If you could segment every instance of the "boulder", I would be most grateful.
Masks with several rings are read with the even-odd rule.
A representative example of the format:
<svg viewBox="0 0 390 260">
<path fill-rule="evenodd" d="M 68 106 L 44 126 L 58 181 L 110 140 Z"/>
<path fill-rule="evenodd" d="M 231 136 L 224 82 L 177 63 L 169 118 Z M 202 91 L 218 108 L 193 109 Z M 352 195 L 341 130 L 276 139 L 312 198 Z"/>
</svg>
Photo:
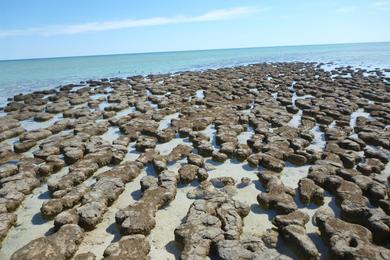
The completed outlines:
<svg viewBox="0 0 390 260">
<path fill-rule="evenodd" d="M 195 154 L 189 154 L 187 158 L 187 160 L 188 164 L 192 164 L 197 166 L 199 167 L 203 167 L 204 165 L 204 160 L 202 156 Z"/>
<path fill-rule="evenodd" d="M 115 242 L 109 245 L 104 252 L 104 258 L 102 259 L 109 260 L 145 260 L 149 259 L 148 255 L 150 250 L 150 245 L 146 237 L 142 235 L 132 235 L 130 236 L 125 236 L 121 238 L 118 242 Z"/>
<path fill-rule="evenodd" d="M 372 233 L 364 227 L 356 224 L 349 223 L 331 216 L 323 217 L 320 215 L 316 215 L 316 221 L 320 228 L 321 234 L 325 241 L 329 244 L 330 248 L 331 256 L 340 259 L 354 259 L 358 258 L 367 259 L 386 259 L 390 257 L 390 250 L 386 248 L 378 246 L 372 243 Z"/>
<path fill-rule="evenodd" d="M 133 204 L 118 211 L 115 216 L 116 222 L 120 227 L 121 233 L 125 235 L 130 235 L 139 234 L 148 235 L 155 226 L 156 223 L 154 219 L 157 210 L 168 204 L 175 198 L 176 194 L 177 177 L 175 173 L 167 170 L 161 173 L 158 178 L 158 186 L 153 185 L 145 189 L 140 200 Z"/>
<path fill-rule="evenodd" d="M 196 147 L 198 151 L 198 154 L 204 157 L 208 157 L 212 156 L 213 150 L 212 144 L 207 141 L 203 141 Z"/>
<path fill-rule="evenodd" d="M 98 201 L 95 201 L 85 204 L 77 209 L 77 212 L 79 216 L 79 225 L 85 229 L 90 230 L 94 229 L 95 226 L 102 221 L 103 215 L 107 209 L 107 206 L 102 202 Z"/>
<path fill-rule="evenodd" d="M 217 162 L 224 162 L 229 158 L 225 153 L 217 152 L 219 151 L 214 151 L 212 154 L 212 159 Z"/>
<path fill-rule="evenodd" d="M 197 178 L 199 182 L 201 182 L 207 180 L 209 176 L 208 171 L 207 173 L 206 169 L 202 168 L 199 168 L 197 172 Z"/>
<path fill-rule="evenodd" d="M 14 225 L 15 225 L 17 219 L 17 215 L 13 213 L 1 212 L 0 213 L 0 242 L 5 238 L 9 230 Z"/>
<path fill-rule="evenodd" d="M 71 210 L 66 210 L 60 213 L 55 217 L 54 222 L 54 226 L 57 230 L 61 227 L 68 224 L 78 224 L 79 220 L 79 216 L 76 209 L 69 209 Z"/>
<path fill-rule="evenodd" d="M 238 239 L 242 231 L 243 226 L 242 219 L 244 217 L 249 213 L 249 207 L 231 199 L 223 193 L 219 192 L 212 192 L 213 196 L 206 196 L 202 199 L 196 200 L 191 206 L 187 214 L 185 222 L 175 229 L 175 240 L 183 246 L 181 257 L 183 259 L 200 259 L 205 258 L 209 254 L 212 244 L 218 243 L 224 240 L 224 236 L 228 239 Z"/>
<path fill-rule="evenodd" d="M 51 199 L 42 203 L 42 205 L 40 210 L 42 215 L 47 218 L 51 218 L 62 212 L 63 208 L 62 200 L 60 199 Z"/>
<path fill-rule="evenodd" d="M 284 239 L 296 253 L 302 259 L 320 259 L 321 255 L 313 242 L 310 238 L 306 233 L 306 231 L 304 227 L 300 225 L 291 224 L 282 228 L 281 231 Z"/>
<path fill-rule="evenodd" d="M 281 214 L 287 214 L 292 212 L 298 208 L 294 201 L 293 196 L 286 192 L 287 190 L 279 178 L 272 176 L 266 185 L 267 192 L 263 192 L 257 195 L 257 200 L 260 206 L 267 209 L 274 209 Z"/>
<path fill-rule="evenodd" d="M 191 164 L 185 164 L 180 168 L 178 172 L 179 174 L 179 178 L 181 183 L 189 183 L 196 179 L 198 170 L 199 168 L 198 166 Z"/>
<path fill-rule="evenodd" d="M 278 227 L 278 228 L 282 228 L 289 225 L 298 225 L 303 227 L 309 222 L 310 218 L 308 214 L 302 211 L 298 210 L 297 210 L 285 215 L 280 215 L 276 216 L 273 220 L 274 225 Z"/>
<path fill-rule="evenodd" d="M 287 157 L 287 161 L 298 166 L 301 166 L 307 163 L 307 158 L 305 156 L 298 154 L 291 154 Z"/>
<path fill-rule="evenodd" d="M 242 177 L 241 180 L 241 185 L 244 187 L 250 185 L 252 181 L 250 178 L 246 177 Z"/>
<path fill-rule="evenodd" d="M 325 192 L 322 188 L 315 184 L 313 180 L 307 178 L 303 178 L 299 181 L 298 186 L 300 188 L 298 188 L 301 201 L 305 204 L 309 204 L 313 202 L 314 203 L 318 205 L 322 205 L 324 202 L 324 196 Z"/>
<path fill-rule="evenodd" d="M 9 163 L 5 164 L 0 165 L 0 179 L 8 177 L 14 175 L 18 173 L 18 167 L 16 165 Z"/>
<path fill-rule="evenodd" d="M 12 260 L 34 260 L 69 259 L 73 256 L 77 249 L 83 238 L 83 231 L 78 225 L 70 224 L 63 226 L 55 233 L 46 237 L 41 237 L 30 242 L 26 245 L 16 251 L 11 257 Z"/>
<path fill-rule="evenodd" d="M 219 259 L 227 260 L 246 259 L 252 259 L 256 260 L 265 259 L 272 259 L 287 260 L 292 258 L 285 255 L 280 254 L 276 249 L 270 248 L 265 245 L 261 238 L 254 236 L 253 236 L 239 240 L 222 240 L 217 243 L 217 251 Z"/>
</svg>

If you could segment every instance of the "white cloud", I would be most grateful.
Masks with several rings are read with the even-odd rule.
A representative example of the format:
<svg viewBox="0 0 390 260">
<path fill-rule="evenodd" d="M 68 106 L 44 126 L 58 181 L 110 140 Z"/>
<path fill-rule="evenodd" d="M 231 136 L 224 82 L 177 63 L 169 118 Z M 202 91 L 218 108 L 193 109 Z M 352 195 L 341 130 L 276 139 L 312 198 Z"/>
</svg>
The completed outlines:
<svg viewBox="0 0 390 260">
<path fill-rule="evenodd" d="M 189 23 L 198 22 L 217 21 L 233 19 L 247 15 L 260 12 L 266 10 L 254 7 L 234 7 L 236 8 L 214 10 L 197 16 L 185 16 L 163 17 L 155 17 L 143 19 L 127 19 L 110 21 L 83 23 L 84 24 L 62 25 L 55 25 L 43 27 L 9 30 L 0 30 L 0 37 L 35 35 L 47 36 L 63 34 L 75 34 L 88 32 L 101 31 L 115 30 L 136 27 L 156 26 L 172 24 Z"/>
<path fill-rule="evenodd" d="M 373 5 L 374 7 L 383 8 L 389 8 L 390 6 L 390 0 L 376 0 L 378 1 L 374 1 Z"/>
<path fill-rule="evenodd" d="M 356 11 L 357 9 L 357 7 L 355 6 L 343 6 L 338 8 L 337 7 L 336 12 L 341 13 L 352 13 Z"/>
</svg>

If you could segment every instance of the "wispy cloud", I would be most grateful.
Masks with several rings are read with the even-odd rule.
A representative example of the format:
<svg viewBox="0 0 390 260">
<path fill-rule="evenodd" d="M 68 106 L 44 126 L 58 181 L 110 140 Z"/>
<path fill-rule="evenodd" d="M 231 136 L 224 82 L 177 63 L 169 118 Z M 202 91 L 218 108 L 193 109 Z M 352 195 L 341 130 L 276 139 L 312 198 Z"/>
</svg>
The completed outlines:
<svg viewBox="0 0 390 260">
<path fill-rule="evenodd" d="M 385 9 L 390 8 L 390 0 L 377 0 L 373 2 L 373 6 L 378 8 Z"/>
<path fill-rule="evenodd" d="M 352 13 L 356 11 L 358 9 L 357 6 L 342 6 L 338 8 L 337 7 L 336 12 L 340 13 L 344 13 L 344 14 L 348 13 Z"/>
<path fill-rule="evenodd" d="M 47 36 L 65 34 L 76 34 L 90 32 L 114 30 L 137 27 L 157 26 L 173 24 L 188 23 L 214 21 L 218 21 L 234 19 L 247 15 L 260 12 L 266 10 L 258 7 L 234 7 L 236 8 L 214 10 L 197 16 L 183 16 L 183 15 L 171 17 L 156 17 L 141 19 L 126 19 L 109 21 L 82 23 L 84 24 L 58 25 L 54 25 L 42 27 L 28 28 L 22 29 L 0 30 L 0 37 L 35 35 Z"/>
</svg>

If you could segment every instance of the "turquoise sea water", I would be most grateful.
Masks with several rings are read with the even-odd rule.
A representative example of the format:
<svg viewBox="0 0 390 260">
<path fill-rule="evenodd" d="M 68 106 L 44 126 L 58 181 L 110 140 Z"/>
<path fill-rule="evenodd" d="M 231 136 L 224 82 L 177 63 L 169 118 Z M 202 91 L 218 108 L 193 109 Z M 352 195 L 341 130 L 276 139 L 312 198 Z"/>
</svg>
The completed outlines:
<svg viewBox="0 0 390 260">
<path fill-rule="evenodd" d="M 129 54 L 76 57 L 18 60 L 0 61 L 0 106 L 4 105 L 7 98 L 16 94 L 51 88 L 68 83 L 77 83 L 82 80 L 95 79 L 106 77 L 125 77 L 130 75 L 165 73 L 187 70 L 199 70 L 263 62 L 298 61 L 327 63 L 332 62 L 336 65 L 351 65 L 356 67 L 373 68 L 390 68 L 390 42 L 385 43 L 370 43 L 297 46 L 251 48 L 172 52 Z"/>
</svg>

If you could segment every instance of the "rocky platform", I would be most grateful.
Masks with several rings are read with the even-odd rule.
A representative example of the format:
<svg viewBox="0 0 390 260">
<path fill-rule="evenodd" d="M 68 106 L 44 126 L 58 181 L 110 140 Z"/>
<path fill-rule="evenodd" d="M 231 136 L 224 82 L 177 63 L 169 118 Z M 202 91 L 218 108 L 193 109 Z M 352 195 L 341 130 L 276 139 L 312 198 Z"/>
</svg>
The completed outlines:
<svg viewBox="0 0 390 260">
<path fill-rule="evenodd" d="M 16 95 L 2 108 L 0 122 L 0 259 L 301 259 L 389 259 L 390 223 L 389 179 L 390 173 L 390 82 L 385 70 L 370 70 L 342 67 L 325 70 L 323 64 L 305 63 L 274 63 L 253 65 L 205 71 L 94 80 L 62 86 L 56 89 Z"/>
</svg>

